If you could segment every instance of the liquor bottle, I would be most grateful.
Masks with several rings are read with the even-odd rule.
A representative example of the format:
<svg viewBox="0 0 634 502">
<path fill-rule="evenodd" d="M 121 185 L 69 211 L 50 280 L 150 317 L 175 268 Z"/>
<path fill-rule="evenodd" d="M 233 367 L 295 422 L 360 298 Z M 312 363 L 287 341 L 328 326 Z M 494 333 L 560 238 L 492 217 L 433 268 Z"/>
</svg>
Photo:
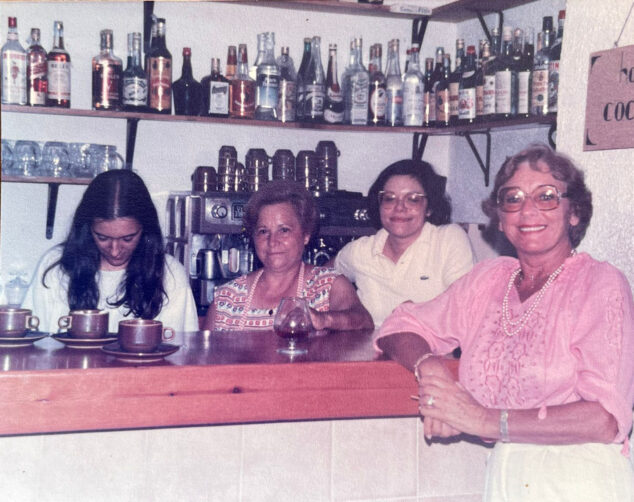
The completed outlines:
<svg viewBox="0 0 634 502">
<path fill-rule="evenodd" d="M 558 16 L 558 28 L 557 37 L 550 51 L 549 71 L 548 90 L 548 105 L 549 113 L 557 113 L 558 108 L 557 103 L 558 99 L 559 73 L 561 50 L 564 30 L 565 14 L 565 10 L 560 10 Z"/>
<path fill-rule="evenodd" d="M 27 68 L 27 103 L 31 106 L 46 106 L 47 81 L 47 55 L 45 50 L 40 44 L 40 28 L 31 28 L 31 42 L 26 52 Z"/>
<path fill-rule="evenodd" d="M 275 40 L 275 36 L 273 32 L 262 33 L 263 55 L 257 67 L 256 76 L 256 103 L 255 118 L 262 120 L 277 120 L 277 109 L 279 93 L 280 77 L 280 71 L 275 60 L 274 52 Z"/>
<path fill-rule="evenodd" d="M 220 58 L 211 58 L 211 73 L 201 80 L 202 94 L 202 100 L 201 115 L 216 117 L 228 117 L 229 113 L 229 92 L 230 84 L 229 80 L 222 75 L 220 71 Z"/>
<path fill-rule="evenodd" d="M 237 68 L 237 54 L 235 45 L 228 46 L 226 66 L 225 77 L 230 81 L 235 77 Z"/>
<path fill-rule="evenodd" d="M 423 126 L 423 76 L 419 69 L 419 49 L 418 44 L 414 43 L 410 50 L 410 58 L 407 72 L 403 75 L 403 124 L 406 126 Z"/>
<path fill-rule="evenodd" d="M 256 57 L 253 64 L 249 68 L 249 76 L 252 80 L 257 81 L 257 68 L 261 63 L 264 57 L 266 51 L 265 46 L 265 39 L 266 33 L 261 33 L 257 35 L 257 50 Z M 257 107 L 257 101 L 256 104 Z"/>
<path fill-rule="evenodd" d="M 488 57 L 490 53 L 490 46 L 488 40 L 480 40 L 480 49 L 479 56 L 476 62 L 476 72 L 475 76 L 476 86 L 476 117 L 479 121 L 484 115 L 484 75 L 485 57 Z"/>
<path fill-rule="evenodd" d="M 311 50 L 311 39 L 307 37 L 304 40 L 304 47 L 302 59 L 296 80 L 296 120 L 303 120 L 304 116 L 304 106 L 306 90 L 305 85 L 305 78 L 307 69 L 310 62 Z"/>
<path fill-rule="evenodd" d="M 181 76 L 178 80 L 173 83 L 172 90 L 175 114 L 180 115 L 196 116 L 200 115 L 202 106 L 202 85 L 194 78 L 192 69 L 191 58 L 191 48 L 185 46 L 182 53 L 183 55 L 183 62 Z"/>
<path fill-rule="evenodd" d="M 122 75 L 122 105 L 124 110 L 129 111 L 141 111 L 146 109 L 148 96 L 148 82 L 147 75 L 141 64 L 141 33 L 137 32 L 127 34 L 128 53 L 127 60 L 127 66 Z"/>
<path fill-rule="evenodd" d="M 532 28 L 527 28 L 526 35 L 523 45 L 523 51 L 521 48 L 522 43 L 521 38 L 522 34 L 520 29 L 515 29 L 514 50 L 514 57 L 518 70 L 518 116 L 527 117 L 530 115 L 530 99 L 531 95 L 530 82 L 531 77 L 534 53 L 533 38 L 533 32 Z"/>
<path fill-rule="evenodd" d="M 399 39 L 392 39 L 388 44 L 388 55 L 386 71 L 386 93 L 387 97 L 386 110 L 386 121 L 389 126 L 398 126 L 402 125 L 403 121 L 402 115 L 403 111 L 403 85 L 399 57 Z"/>
<path fill-rule="evenodd" d="M 436 97 L 436 120 L 435 125 L 438 127 L 448 127 L 451 122 L 450 97 L 449 90 L 449 81 L 451 70 L 450 56 L 446 53 L 443 57 L 443 74 L 436 87 L 435 93 Z"/>
<path fill-rule="evenodd" d="M 495 79 L 496 115 L 498 119 L 507 119 L 517 115 L 517 69 L 514 62 L 512 53 L 513 49 L 513 32 L 510 26 L 503 27 L 503 46 L 497 67 L 496 75 Z"/>
<path fill-rule="evenodd" d="M 369 80 L 369 74 L 365 68 L 362 61 L 362 38 L 355 38 L 353 42 L 354 49 L 351 48 L 351 63 L 348 67 L 344 78 L 345 122 L 355 125 L 367 125 L 368 118 Z"/>
<path fill-rule="evenodd" d="M 382 62 L 382 45 L 377 43 L 370 47 L 370 53 L 369 75 L 370 81 L 369 104 L 369 125 L 385 125 L 387 100 L 386 91 L 386 76 L 381 72 Z"/>
<path fill-rule="evenodd" d="M 431 87 L 429 99 L 430 99 L 430 108 L 429 125 L 434 127 L 436 120 L 436 112 L 437 108 L 436 97 L 436 88 L 443 75 L 443 67 L 444 47 L 437 47 L 435 65 L 431 78 Z"/>
<path fill-rule="evenodd" d="M 549 86 L 548 82 L 549 78 L 550 44 L 550 35 L 549 26 L 552 26 L 552 17 L 544 17 L 543 26 L 545 30 L 538 34 L 538 44 L 540 47 L 536 54 L 534 63 L 531 83 L 532 87 L 531 96 L 531 114 L 536 115 L 548 115 L 548 92 Z"/>
<path fill-rule="evenodd" d="M 122 60 L 113 54 L 113 32 L 109 29 L 105 29 L 100 31 L 100 53 L 96 56 L 92 58 L 92 107 L 96 110 L 119 110 L 121 107 L 121 98 L 120 91 L 121 87 L 122 65 Z"/>
<path fill-rule="evenodd" d="M 305 76 L 304 121 L 311 122 L 321 122 L 324 116 L 325 86 L 325 76 L 321 60 L 320 37 L 314 36 L 311 41 L 311 55 Z"/>
<path fill-rule="evenodd" d="M 63 24 L 61 21 L 54 21 L 54 41 L 53 48 L 47 53 L 47 78 L 48 82 L 47 93 L 47 106 L 70 108 L 71 104 L 71 60 L 70 56 L 64 47 Z"/>
<path fill-rule="evenodd" d="M 2 64 L 2 104 L 8 104 L 27 105 L 27 62 L 26 51 L 21 45 L 19 41 L 19 36 L 17 28 L 17 18 L 13 17 L 8 17 L 8 28 L 7 41 L 3 46 L 1 50 Z"/>
<path fill-rule="evenodd" d="M 280 76 L 277 109 L 277 118 L 282 122 L 292 122 L 296 120 L 296 73 L 293 61 L 289 54 L 289 47 L 282 47 L 280 56 L 276 62 L 279 68 Z"/>
<path fill-rule="evenodd" d="M 326 123 L 337 124 L 342 123 L 344 119 L 344 113 L 345 107 L 343 93 L 338 81 L 337 60 L 337 44 L 329 44 L 329 57 L 326 81 L 326 96 L 324 110 L 324 120 Z"/>
<path fill-rule="evenodd" d="M 477 117 L 476 112 L 476 86 L 475 75 L 476 71 L 475 56 L 475 46 L 469 44 L 467 51 L 463 74 L 460 82 L 459 91 L 459 124 L 471 124 L 475 122 Z"/>
<path fill-rule="evenodd" d="M 434 58 L 425 58 L 425 71 L 423 79 L 423 124 L 427 127 L 433 125 L 432 114 L 432 106 L 432 77 L 434 66 Z M 433 112 L 435 115 L 435 110 Z"/>
<path fill-rule="evenodd" d="M 166 27 L 164 18 L 158 18 L 156 25 L 156 35 L 152 41 L 153 47 L 149 53 L 148 58 L 148 66 L 147 70 L 149 83 L 148 92 L 148 107 L 150 111 L 165 114 L 171 114 L 172 92 L 172 56 L 166 46 Z"/>
<path fill-rule="evenodd" d="M 249 72 L 247 48 L 246 44 L 239 44 L 238 51 L 238 63 L 236 76 L 231 82 L 231 94 L 232 98 L 230 112 L 231 117 L 246 118 L 253 118 L 255 113 L 255 81 L 249 78 Z"/>
<path fill-rule="evenodd" d="M 497 27 L 492 29 L 492 39 L 488 58 L 484 66 L 483 87 L 483 120 L 492 120 L 496 117 L 495 86 L 495 76 L 497 71 L 500 39 L 499 29 Z"/>
<path fill-rule="evenodd" d="M 407 49 L 406 50 L 406 58 L 404 68 L 404 73 L 408 73 L 407 72 L 409 68 L 409 64 L 411 57 L 411 47 Z"/>
<path fill-rule="evenodd" d="M 463 69 L 464 57 L 465 59 L 464 50 L 464 39 L 456 39 L 456 52 L 455 69 L 451 74 L 449 80 L 450 108 L 451 120 L 451 124 L 458 124 L 458 111 L 459 89 L 459 85 Z"/>
</svg>

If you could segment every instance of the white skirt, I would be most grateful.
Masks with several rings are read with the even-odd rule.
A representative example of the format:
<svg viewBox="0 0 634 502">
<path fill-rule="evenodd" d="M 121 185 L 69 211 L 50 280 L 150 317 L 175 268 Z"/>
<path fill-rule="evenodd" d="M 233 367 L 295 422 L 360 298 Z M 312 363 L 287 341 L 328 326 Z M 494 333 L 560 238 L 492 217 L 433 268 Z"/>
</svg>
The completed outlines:
<svg viewBox="0 0 634 502">
<path fill-rule="evenodd" d="M 634 472 L 629 459 L 621 454 L 622 445 L 593 443 L 557 446 L 509 443 L 497 443 L 488 459 L 485 491 L 483 501 L 489 502 L 634 502 Z"/>
</svg>

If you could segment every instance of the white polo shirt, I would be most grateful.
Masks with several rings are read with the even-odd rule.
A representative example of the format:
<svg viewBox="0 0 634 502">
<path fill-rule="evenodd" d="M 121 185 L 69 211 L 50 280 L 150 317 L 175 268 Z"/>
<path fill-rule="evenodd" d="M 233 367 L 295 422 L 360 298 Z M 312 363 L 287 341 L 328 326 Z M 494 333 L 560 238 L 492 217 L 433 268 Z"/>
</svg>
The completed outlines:
<svg viewBox="0 0 634 502">
<path fill-rule="evenodd" d="M 382 228 L 373 236 L 363 237 L 349 243 L 339 252 L 335 260 L 336 269 L 357 286 L 360 300 L 373 317 L 374 323 L 378 327 L 397 305 L 405 301 L 421 302 L 430 300 L 444 291 L 452 283 L 471 269 L 474 263 L 474 256 L 468 236 L 460 226 L 453 224 L 438 226 L 426 222 L 419 236 L 406 250 L 396 264 L 382 253 L 389 232 Z"/>
</svg>

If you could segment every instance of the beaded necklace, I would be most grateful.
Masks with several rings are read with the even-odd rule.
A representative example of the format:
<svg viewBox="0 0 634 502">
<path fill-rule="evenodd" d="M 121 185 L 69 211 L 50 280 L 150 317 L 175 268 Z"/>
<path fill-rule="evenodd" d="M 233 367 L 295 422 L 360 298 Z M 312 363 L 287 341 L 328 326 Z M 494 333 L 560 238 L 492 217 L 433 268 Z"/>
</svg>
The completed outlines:
<svg viewBox="0 0 634 502">
<path fill-rule="evenodd" d="M 514 271 L 511 275 L 502 304 L 502 327 L 505 334 L 509 337 L 513 337 L 524 327 L 535 310 L 541 301 L 546 291 L 562 271 L 564 267 L 564 262 L 557 269 L 550 274 L 546 282 L 538 292 L 530 307 L 516 320 L 511 319 L 509 305 L 509 296 L 518 275 L 522 271 L 520 267 Z M 577 254 L 573 248 L 571 255 Z"/>
<path fill-rule="evenodd" d="M 263 273 L 264 269 L 260 269 L 257 273 L 246 300 L 245 305 L 240 318 L 239 325 L 239 330 L 244 330 L 245 325 L 247 316 L 254 296 L 257 285 Z M 304 282 L 304 276 L 305 266 L 303 262 L 301 262 L 297 285 L 296 296 L 298 297 L 302 297 Z"/>
</svg>

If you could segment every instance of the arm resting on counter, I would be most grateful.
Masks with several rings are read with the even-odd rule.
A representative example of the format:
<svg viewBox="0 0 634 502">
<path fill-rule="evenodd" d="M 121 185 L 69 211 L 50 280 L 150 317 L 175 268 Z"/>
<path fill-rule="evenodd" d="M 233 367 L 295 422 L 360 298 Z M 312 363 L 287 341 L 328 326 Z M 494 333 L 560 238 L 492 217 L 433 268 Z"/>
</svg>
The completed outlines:
<svg viewBox="0 0 634 502">
<path fill-rule="evenodd" d="M 332 284 L 330 292 L 330 310 L 325 312 L 319 312 L 311 310 L 312 321 L 315 329 L 320 330 L 324 329 L 337 330 L 353 330 L 374 329 L 374 324 L 371 316 L 361 303 L 353 286 L 344 276 L 338 276 Z"/>
<path fill-rule="evenodd" d="M 410 332 L 403 332 L 388 335 L 377 339 L 376 344 L 381 351 L 413 373 L 415 369 L 414 366 L 417 360 L 425 354 L 431 352 L 430 346 L 425 339 L 418 335 Z"/>
</svg>

